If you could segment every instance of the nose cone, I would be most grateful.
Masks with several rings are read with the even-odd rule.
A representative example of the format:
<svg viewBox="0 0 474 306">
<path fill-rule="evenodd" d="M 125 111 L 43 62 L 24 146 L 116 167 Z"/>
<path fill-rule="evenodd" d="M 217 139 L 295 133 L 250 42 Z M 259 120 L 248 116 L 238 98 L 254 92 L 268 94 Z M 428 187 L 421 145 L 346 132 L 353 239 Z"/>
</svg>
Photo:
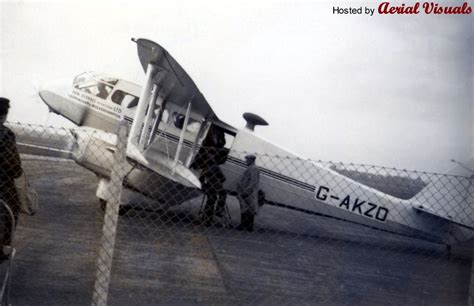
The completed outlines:
<svg viewBox="0 0 474 306">
<path fill-rule="evenodd" d="M 68 101 L 66 98 L 59 94 L 53 91 L 47 89 L 43 89 L 39 91 L 39 95 L 42 100 L 48 107 L 49 111 L 59 115 L 64 115 L 64 110 L 66 109 Z"/>
<path fill-rule="evenodd" d="M 70 82 L 66 82 L 65 80 L 58 80 L 58 81 L 51 83 L 41 87 L 38 93 L 42 101 L 48 106 L 49 110 L 56 113 L 60 113 L 62 109 L 67 101 L 67 96 L 68 92 L 71 88 Z"/>
<path fill-rule="evenodd" d="M 58 111 L 57 109 L 59 105 L 58 96 L 51 91 L 46 89 L 43 89 L 39 91 L 39 95 L 42 101 L 48 106 L 49 110 L 53 112 L 58 113 Z"/>
</svg>

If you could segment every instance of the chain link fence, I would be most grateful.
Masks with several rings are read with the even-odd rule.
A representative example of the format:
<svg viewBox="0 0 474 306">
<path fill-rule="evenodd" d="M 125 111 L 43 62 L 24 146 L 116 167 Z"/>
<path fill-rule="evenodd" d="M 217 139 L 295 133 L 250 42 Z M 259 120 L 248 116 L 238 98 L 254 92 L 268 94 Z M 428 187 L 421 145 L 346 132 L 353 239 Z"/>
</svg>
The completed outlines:
<svg viewBox="0 0 474 306">
<path fill-rule="evenodd" d="M 126 153 L 126 127 L 122 126 L 118 136 L 89 130 L 74 130 L 19 124 L 8 124 L 16 135 L 16 147 L 21 154 L 21 168 L 27 183 L 16 183 L 24 202 L 31 202 L 31 188 L 38 194 L 38 207 L 35 216 L 20 215 L 13 243 L 2 242 L 16 249 L 9 301 L 14 304 L 67 304 L 71 305 L 174 304 L 278 305 L 283 304 L 350 305 L 354 304 L 375 305 L 465 305 L 473 302 L 472 273 L 474 206 L 473 178 L 402 170 L 382 167 L 306 160 L 290 156 L 276 156 L 209 147 L 185 148 L 197 152 L 190 161 L 181 156 L 167 164 L 163 157 L 160 168 L 129 158 Z M 8 184 L 22 172 L 14 167 L 15 148 L 11 138 L 3 136 L 0 146 L 2 200 L 19 211 L 21 205 L 10 197 L 16 190 Z M 156 141 L 168 140 L 163 146 L 164 157 L 173 156 L 177 140 L 163 132 Z"/>
</svg>

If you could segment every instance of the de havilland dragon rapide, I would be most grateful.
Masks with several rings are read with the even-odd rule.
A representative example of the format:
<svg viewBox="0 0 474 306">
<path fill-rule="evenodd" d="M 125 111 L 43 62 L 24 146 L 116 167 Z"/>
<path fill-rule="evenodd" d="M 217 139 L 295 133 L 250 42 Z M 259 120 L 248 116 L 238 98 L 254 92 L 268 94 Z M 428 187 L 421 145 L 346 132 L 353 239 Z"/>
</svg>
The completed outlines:
<svg viewBox="0 0 474 306">
<path fill-rule="evenodd" d="M 445 245 L 472 244 L 474 235 L 474 188 L 472 173 L 466 172 L 466 178 L 460 186 L 430 182 L 410 198 L 400 198 L 368 186 L 349 177 L 329 166 L 307 160 L 257 135 L 254 130 L 257 125 L 269 125 L 261 116 L 251 113 L 245 113 L 246 127 L 238 129 L 222 121 L 191 78 L 172 56 L 160 45 L 148 39 L 132 39 L 136 44 L 140 63 L 146 75 L 145 83 L 141 86 L 119 78 L 92 72 L 85 72 L 66 82 L 54 82 L 41 88 L 39 95 L 50 111 L 70 120 L 78 126 L 93 128 L 97 133 L 80 133 L 74 131 L 51 137 L 43 137 L 33 130 L 21 129 L 16 130 L 19 152 L 69 158 L 97 174 L 100 179 L 96 195 L 104 201 L 110 184 L 113 156 L 117 146 L 117 138 L 99 137 L 101 133 L 105 134 L 116 133 L 120 125 L 127 125 L 126 158 L 122 166 L 126 171 L 123 186 L 128 191 L 146 196 L 158 205 L 166 207 L 180 204 L 202 195 L 197 164 L 204 146 L 217 146 L 220 150 L 221 168 L 226 178 L 225 189 L 231 194 L 235 192 L 238 179 L 245 170 L 244 155 L 251 153 L 257 156 L 257 164 L 261 173 L 259 186 L 262 203 L 357 224 L 410 237 L 422 237 Z M 282 162 L 275 162 L 275 156 L 298 160 L 297 166 L 305 170 L 298 171 Z M 456 189 L 459 195 L 448 198 L 442 194 L 451 189 Z"/>
</svg>

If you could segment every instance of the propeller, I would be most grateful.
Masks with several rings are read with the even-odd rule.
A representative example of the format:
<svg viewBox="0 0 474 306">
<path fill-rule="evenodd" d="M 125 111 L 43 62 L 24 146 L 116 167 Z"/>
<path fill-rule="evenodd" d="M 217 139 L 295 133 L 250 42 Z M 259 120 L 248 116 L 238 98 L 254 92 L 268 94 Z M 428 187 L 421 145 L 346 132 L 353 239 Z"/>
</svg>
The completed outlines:
<svg viewBox="0 0 474 306">
<path fill-rule="evenodd" d="M 34 101 L 32 102 L 39 105 L 43 105 L 43 104 L 39 95 L 39 93 L 41 89 L 41 83 L 37 77 L 38 76 L 33 76 L 33 77 L 29 84 L 26 98 L 28 102 L 29 101 Z M 47 115 L 43 124 L 48 125 L 49 120 L 50 116 L 50 111 L 48 111 Z"/>
<path fill-rule="evenodd" d="M 38 75 L 33 75 L 29 84 L 28 94 L 27 98 L 30 100 L 34 100 L 34 101 L 39 103 L 40 102 L 39 97 L 39 90 L 40 92 L 42 82 L 41 81 Z"/>
</svg>

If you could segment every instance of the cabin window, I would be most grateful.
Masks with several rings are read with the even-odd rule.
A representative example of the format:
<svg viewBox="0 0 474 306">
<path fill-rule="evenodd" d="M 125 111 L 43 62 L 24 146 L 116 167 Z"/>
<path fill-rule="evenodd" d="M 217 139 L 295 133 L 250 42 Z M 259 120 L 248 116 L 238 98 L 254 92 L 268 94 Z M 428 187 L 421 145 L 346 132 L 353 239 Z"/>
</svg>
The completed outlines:
<svg viewBox="0 0 474 306">
<path fill-rule="evenodd" d="M 173 123 L 176 128 L 181 129 L 183 128 L 185 116 L 181 114 L 177 113 L 174 113 L 173 116 Z"/>
<path fill-rule="evenodd" d="M 169 111 L 165 108 L 162 113 L 161 117 L 161 121 L 159 122 L 168 123 L 169 117 Z M 151 116 L 155 119 L 157 118 L 160 112 L 161 106 L 159 105 L 155 105 L 154 114 Z M 148 109 L 147 109 L 145 113 L 149 112 L 148 111 Z"/>
<path fill-rule="evenodd" d="M 227 133 L 229 132 L 224 132 L 225 142 L 224 148 L 229 149 L 230 149 L 232 145 L 235 138 L 235 133 L 234 135 L 232 134 Z"/>
<path fill-rule="evenodd" d="M 161 122 L 167 123 L 169 119 L 169 113 L 167 109 L 164 109 L 161 119 Z"/>
<path fill-rule="evenodd" d="M 195 122 L 190 123 L 189 122 L 186 130 L 191 133 L 196 134 L 198 133 L 201 126 L 201 123 L 193 120 Z"/>
<path fill-rule="evenodd" d="M 117 90 L 112 94 L 111 98 L 112 102 L 113 102 L 119 105 L 124 105 L 129 109 L 137 106 L 138 102 L 138 97 L 135 96 L 127 93 L 121 90 Z"/>
<path fill-rule="evenodd" d="M 195 119 L 189 118 L 188 123 L 186 130 L 188 132 L 193 134 L 197 134 L 201 126 L 201 123 Z M 176 112 L 174 113 L 173 114 L 173 124 L 176 128 L 181 129 L 183 128 L 185 119 L 185 115 Z"/>
<path fill-rule="evenodd" d="M 161 118 L 161 122 L 167 123 L 169 118 L 169 113 L 167 109 L 164 109 Z M 153 113 L 152 118 L 154 118 L 154 119 L 158 117 L 161 107 L 160 105 L 156 105 L 155 104 Z M 145 115 L 148 114 L 148 105 L 147 108 L 145 112 Z M 135 103 L 134 108 L 136 105 Z M 138 100 L 139 99 L 135 100 L 138 101 Z"/>
<path fill-rule="evenodd" d="M 134 96 L 131 96 L 134 98 L 128 103 L 127 108 L 130 109 L 135 108 L 138 104 L 139 98 Z"/>
</svg>

